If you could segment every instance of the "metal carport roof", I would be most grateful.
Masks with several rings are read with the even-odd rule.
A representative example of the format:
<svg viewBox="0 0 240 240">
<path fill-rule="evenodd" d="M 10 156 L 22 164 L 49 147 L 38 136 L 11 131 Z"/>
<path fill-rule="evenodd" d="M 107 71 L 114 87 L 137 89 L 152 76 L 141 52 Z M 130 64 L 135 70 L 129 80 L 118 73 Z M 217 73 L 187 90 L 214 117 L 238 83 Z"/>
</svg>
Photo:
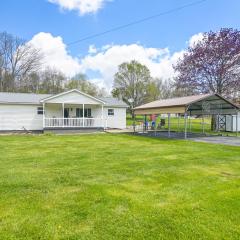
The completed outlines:
<svg viewBox="0 0 240 240">
<path fill-rule="evenodd" d="M 207 114 L 211 115 L 216 114 L 235 114 L 239 107 L 235 104 L 226 99 L 218 94 L 206 94 L 202 95 L 196 95 L 184 97 L 166 99 L 154 101 L 134 108 L 134 112 L 136 115 L 141 114 L 145 115 L 146 114 L 151 114 L 172 113 L 187 113 L 192 115 L 195 114 Z"/>
</svg>

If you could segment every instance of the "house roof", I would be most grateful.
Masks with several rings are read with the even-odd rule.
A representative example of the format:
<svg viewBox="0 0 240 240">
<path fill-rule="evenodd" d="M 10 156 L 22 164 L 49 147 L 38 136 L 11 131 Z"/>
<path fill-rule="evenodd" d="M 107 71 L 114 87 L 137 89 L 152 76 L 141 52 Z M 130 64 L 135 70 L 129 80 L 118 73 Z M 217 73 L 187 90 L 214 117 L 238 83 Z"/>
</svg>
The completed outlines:
<svg viewBox="0 0 240 240">
<path fill-rule="evenodd" d="M 52 96 L 49 94 L 42 94 L 24 93 L 16 93 L 4 92 L 0 92 L 0 103 L 12 103 L 35 104 L 40 104 L 40 102 L 42 99 Z"/>
<path fill-rule="evenodd" d="M 99 99 L 105 102 L 107 106 L 113 106 L 124 107 L 128 107 L 128 105 L 121 100 L 117 99 L 118 98 L 106 97 L 99 97 Z"/>
<path fill-rule="evenodd" d="M 11 103 L 20 104 L 41 104 L 41 101 L 50 97 L 56 96 L 53 94 L 44 94 L 24 93 L 0 92 L 0 103 L 11 104 Z M 127 106 L 124 102 L 119 100 L 115 98 L 107 97 L 98 97 L 99 101 L 104 102 L 107 106 L 120 107 L 127 107 Z"/>
</svg>

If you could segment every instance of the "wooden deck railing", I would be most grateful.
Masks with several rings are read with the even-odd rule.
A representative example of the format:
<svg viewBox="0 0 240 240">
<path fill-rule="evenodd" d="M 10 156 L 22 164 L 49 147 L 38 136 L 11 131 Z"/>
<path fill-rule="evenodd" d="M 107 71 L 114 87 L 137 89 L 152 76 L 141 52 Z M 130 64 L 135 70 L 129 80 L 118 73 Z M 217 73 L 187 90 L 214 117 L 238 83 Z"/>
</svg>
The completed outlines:
<svg viewBox="0 0 240 240">
<path fill-rule="evenodd" d="M 44 127 L 47 128 L 62 128 L 60 127 L 67 128 L 102 128 L 106 128 L 107 126 L 106 120 L 101 118 L 45 118 L 44 121 Z"/>
</svg>

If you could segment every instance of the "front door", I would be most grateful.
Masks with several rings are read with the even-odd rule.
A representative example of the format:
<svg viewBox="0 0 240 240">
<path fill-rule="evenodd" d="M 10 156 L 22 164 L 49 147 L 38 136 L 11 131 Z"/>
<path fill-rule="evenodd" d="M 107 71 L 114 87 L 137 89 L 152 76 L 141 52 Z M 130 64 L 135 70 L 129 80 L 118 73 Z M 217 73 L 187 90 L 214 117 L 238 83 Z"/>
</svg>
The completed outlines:
<svg viewBox="0 0 240 240">
<path fill-rule="evenodd" d="M 69 108 L 64 108 L 64 118 L 69 118 Z"/>
</svg>

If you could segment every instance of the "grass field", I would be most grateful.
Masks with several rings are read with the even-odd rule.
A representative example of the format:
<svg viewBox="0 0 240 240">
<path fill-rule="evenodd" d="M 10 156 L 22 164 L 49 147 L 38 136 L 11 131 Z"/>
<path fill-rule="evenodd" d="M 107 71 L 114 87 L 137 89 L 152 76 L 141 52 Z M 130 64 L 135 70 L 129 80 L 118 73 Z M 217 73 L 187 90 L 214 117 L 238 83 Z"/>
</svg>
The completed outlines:
<svg viewBox="0 0 240 240">
<path fill-rule="evenodd" d="M 97 135 L 67 136 L 0 136 L 0 239 L 105 239 L 240 239 L 240 148 L 228 146 L 162 139 L 153 139 L 142 137 L 124 135 L 98 134 Z"/>
</svg>

